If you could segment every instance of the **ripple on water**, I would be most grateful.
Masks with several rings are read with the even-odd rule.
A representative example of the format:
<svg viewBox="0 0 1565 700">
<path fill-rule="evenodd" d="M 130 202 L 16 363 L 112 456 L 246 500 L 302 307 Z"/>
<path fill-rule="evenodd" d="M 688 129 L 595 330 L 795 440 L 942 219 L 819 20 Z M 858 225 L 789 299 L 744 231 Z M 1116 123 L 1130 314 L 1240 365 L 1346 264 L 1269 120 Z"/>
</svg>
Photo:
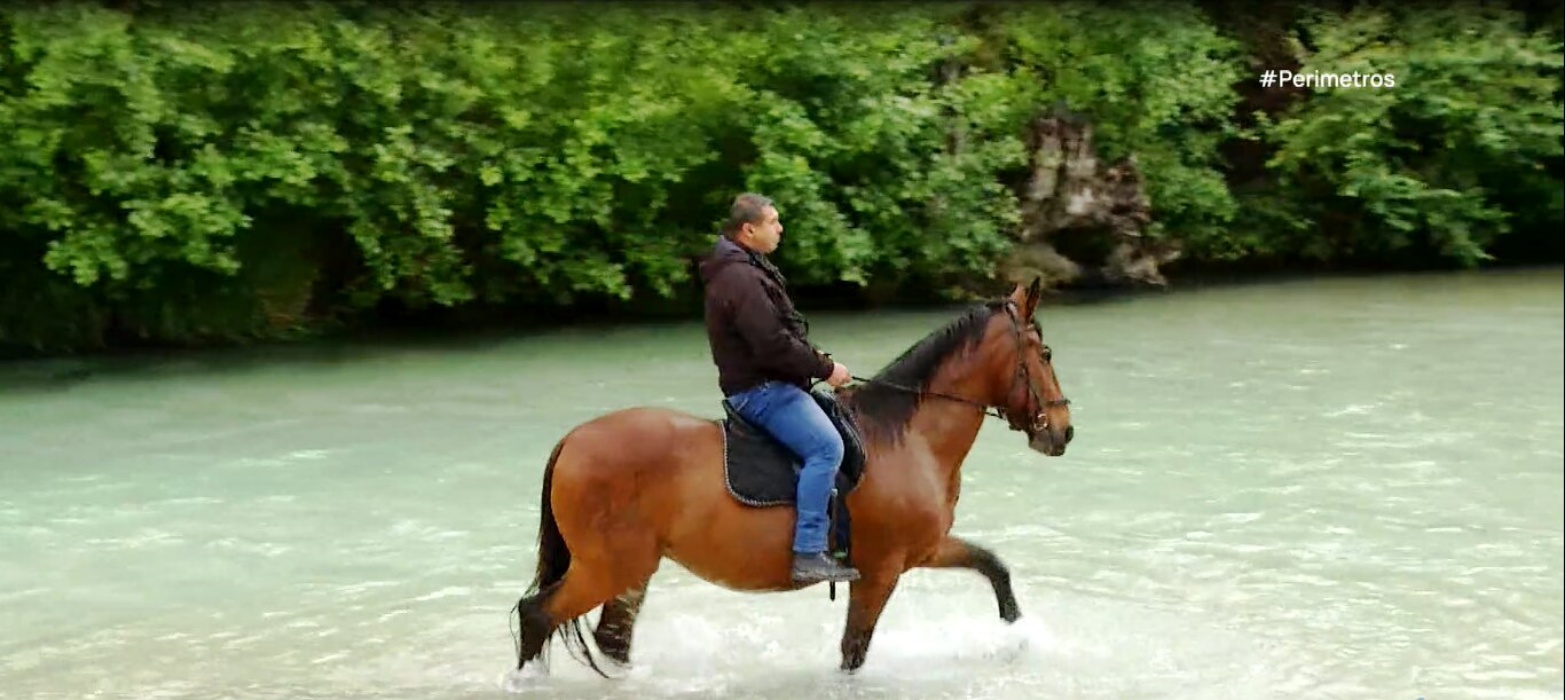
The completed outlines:
<svg viewBox="0 0 1565 700">
<path fill-rule="evenodd" d="M 728 697 L 940 697 L 1029 698 L 1065 695 L 1080 698 L 1153 697 L 1168 693 L 1189 698 L 1254 696 L 1274 682 L 1277 665 L 1267 659 L 1268 641 L 1178 613 L 1118 605 L 1109 611 L 1087 599 L 1074 598 L 1066 604 L 1041 605 L 1009 627 L 971 607 L 955 610 L 932 604 L 950 589 L 916 586 L 900 612 L 889 611 L 876 636 L 868 664 L 855 677 L 845 678 L 833 671 L 838 621 L 801 624 L 801 617 L 758 612 L 743 622 L 717 620 L 703 613 L 675 613 L 644 621 L 637 638 L 651 641 L 632 669 L 615 673 L 623 682 L 606 687 L 573 664 L 547 675 L 531 670 L 501 678 L 505 691 L 535 697 L 666 697 L 691 693 Z M 1040 590 L 1023 598 L 1048 599 Z M 801 641 L 802 631 L 814 641 Z"/>
<path fill-rule="evenodd" d="M 1098 698 L 1561 699 L 1561 546 L 1560 280 L 1555 272 L 1526 299 L 1463 291 L 1473 285 L 1326 283 L 1140 302 L 1056 315 L 1057 345 L 1087 348 L 1067 373 L 1082 435 L 1064 460 L 1041 460 L 1004 429 L 985 428 L 969 462 L 956 531 L 993 547 L 1009 563 L 1024 616 L 1015 627 L 999 622 L 989 587 L 973 572 L 917 572 L 902 579 L 861 674 L 848 679 L 835 670 L 845 600 L 827 601 L 823 589 L 775 597 L 726 594 L 667 565 L 654 581 L 636 638 L 637 665 L 603 682 L 554 645 L 554 673 L 509 687 L 530 698 Z M 571 421 L 626 402 L 709 407 L 698 325 L 678 345 L 627 331 L 605 344 L 595 330 L 559 342 L 502 344 L 471 352 L 400 354 L 390 385 L 384 363 L 345 363 L 327 372 L 269 371 L 249 389 L 195 405 L 96 380 L 15 413 L 48 444 L 6 475 L 0 517 L 0 579 L 0 693 L 45 700 L 109 697 L 497 700 L 508 697 L 513 604 L 531 574 L 541 463 Z M 633 356 L 668 370 L 589 381 L 606 389 L 563 414 L 549 390 L 580 388 L 579 373 Z M 894 354 L 853 319 L 838 332 L 876 358 Z M 195 375 L 164 386 L 202 393 L 239 375 Z M 929 329 L 902 321 L 878 317 L 911 340 Z M 81 440 L 84 421 L 106 427 Z"/>
</svg>

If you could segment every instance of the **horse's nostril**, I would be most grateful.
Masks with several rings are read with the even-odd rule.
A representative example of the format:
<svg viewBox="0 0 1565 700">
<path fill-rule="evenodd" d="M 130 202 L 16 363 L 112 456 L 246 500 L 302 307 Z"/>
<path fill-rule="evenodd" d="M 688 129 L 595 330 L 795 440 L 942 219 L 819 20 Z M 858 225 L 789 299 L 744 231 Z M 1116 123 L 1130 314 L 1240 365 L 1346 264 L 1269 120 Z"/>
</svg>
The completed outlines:
<svg viewBox="0 0 1565 700">
<path fill-rule="evenodd" d="M 1074 433 L 1074 426 L 1067 426 L 1064 432 L 1064 441 L 1068 443 L 1073 439 Z"/>
</svg>

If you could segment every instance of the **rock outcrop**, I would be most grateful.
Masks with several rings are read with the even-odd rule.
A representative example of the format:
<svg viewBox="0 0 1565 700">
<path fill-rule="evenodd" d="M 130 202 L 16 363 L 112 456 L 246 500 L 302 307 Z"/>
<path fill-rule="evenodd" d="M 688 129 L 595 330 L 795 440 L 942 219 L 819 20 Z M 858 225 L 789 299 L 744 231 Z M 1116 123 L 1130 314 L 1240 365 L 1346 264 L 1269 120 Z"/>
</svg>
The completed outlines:
<svg viewBox="0 0 1565 700">
<path fill-rule="evenodd" d="M 1160 266 L 1178 259 L 1181 250 L 1176 241 L 1151 239 L 1144 233 L 1150 220 L 1150 201 L 1145 190 L 1143 176 L 1133 155 L 1106 166 L 1100 162 L 1093 146 L 1093 124 L 1057 105 L 1051 112 L 1039 115 L 1028 127 L 1031 172 L 1021 196 L 1022 222 L 1016 233 L 1016 248 L 1002 265 L 1001 274 L 1012 281 L 1042 275 L 1050 287 L 1166 285 Z"/>
</svg>

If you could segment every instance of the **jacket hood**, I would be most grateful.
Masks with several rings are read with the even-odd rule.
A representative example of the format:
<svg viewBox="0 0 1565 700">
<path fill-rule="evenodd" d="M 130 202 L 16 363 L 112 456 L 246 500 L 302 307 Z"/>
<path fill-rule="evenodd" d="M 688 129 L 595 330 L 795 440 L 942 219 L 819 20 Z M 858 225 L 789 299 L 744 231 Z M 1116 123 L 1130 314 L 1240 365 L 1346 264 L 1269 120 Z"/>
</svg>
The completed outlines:
<svg viewBox="0 0 1565 700">
<path fill-rule="evenodd" d="M 741 246 L 724 236 L 719 236 L 711 252 L 700 261 L 699 272 L 702 282 L 709 284 L 715 276 L 731 264 L 749 264 L 751 260 L 751 253 Z"/>
</svg>

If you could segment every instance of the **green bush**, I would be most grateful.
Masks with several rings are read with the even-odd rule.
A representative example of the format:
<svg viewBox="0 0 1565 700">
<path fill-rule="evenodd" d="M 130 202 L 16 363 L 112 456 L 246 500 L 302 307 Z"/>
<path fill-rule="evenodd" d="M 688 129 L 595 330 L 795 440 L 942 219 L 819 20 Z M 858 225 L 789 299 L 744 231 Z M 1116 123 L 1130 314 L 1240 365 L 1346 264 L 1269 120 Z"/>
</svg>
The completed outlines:
<svg viewBox="0 0 1565 700">
<path fill-rule="evenodd" d="M 692 259 L 706 250 L 732 195 L 757 190 L 778 200 L 787 232 L 778 259 L 798 286 L 873 285 L 894 290 L 939 289 L 992 272 L 1019 218 L 1015 188 L 1026 179 L 1025 124 L 1056 102 L 1092 119 L 1104 160 L 1133 154 L 1145 172 L 1156 219 L 1151 234 L 1181 239 L 1196 258 L 1237 261 L 1270 254 L 1368 260 L 1427 253 L 1436 260 L 1475 263 L 1503 236 L 1561 222 L 1559 43 L 1524 33 L 1512 14 L 1468 10 L 1427 17 L 1367 12 L 1309 20 L 1305 70 L 1373 69 L 1398 73 L 1396 89 L 1322 91 L 1248 135 L 1274 147 L 1276 182 L 1256 199 L 1228 187 L 1219 146 L 1237 136 L 1238 81 L 1252 79 L 1241 46 L 1192 4 L 757 6 L 297 3 L 147 4 L 131 12 L 69 2 L 0 12 L 0 347 L 62 351 L 134 342 L 195 343 L 273 337 L 398 309 L 557 308 L 597 301 L 647 304 L 692 293 Z"/>
<path fill-rule="evenodd" d="M 1409 258 L 1426 263 L 1445 261 L 1470 267 L 1489 259 L 1488 248 L 1520 224 L 1528 235 L 1558 235 L 1562 218 L 1561 182 L 1546 169 L 1562 156 L 1561 46 L 1547 35 L 1525 33 L 1520 14 L 1468 4 L 1454 7 L 1355 11 L 1345 15 L 1316 13 L 1301 28 L 1309 43 L 1300 72 L 1381 73 L 1395 76 L 1393 88 L 1323 88 L 1262 131 L 1278 149 L 1271 163 L 1289 206 L 1276 235 L 1282 249 L 1320 260 L 1352 259 L 1388 262 Z"/>
</svg>

